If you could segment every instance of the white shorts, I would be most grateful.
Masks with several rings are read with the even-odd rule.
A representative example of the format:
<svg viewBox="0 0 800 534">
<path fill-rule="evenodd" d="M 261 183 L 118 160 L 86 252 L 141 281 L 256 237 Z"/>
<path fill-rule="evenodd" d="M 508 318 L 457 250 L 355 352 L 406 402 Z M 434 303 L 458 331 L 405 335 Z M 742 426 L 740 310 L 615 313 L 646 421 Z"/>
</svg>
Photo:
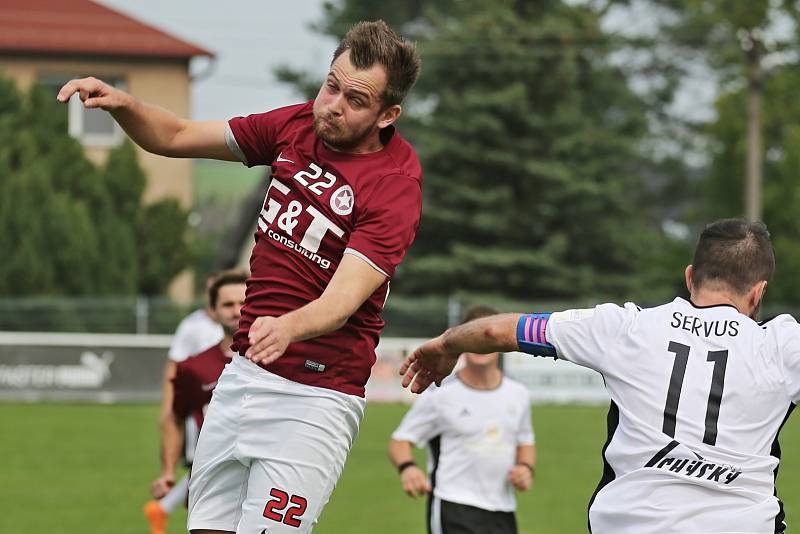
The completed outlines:
<svg viewBox="0 0 800 534">
<path fill-rule="evenodd" d="M 190 484 L 188 530 L 203 529 L 259 534 L 310 533 L 342 472 L 346 458 L 356 436 L 365 406 L 365 399 L 327 389 L 300 384 L 268 372 L 242 357 L 234 356 L 232 363 L 226 366 L 217 384 L 202 427 L 193 465 Z"/>
</svg>

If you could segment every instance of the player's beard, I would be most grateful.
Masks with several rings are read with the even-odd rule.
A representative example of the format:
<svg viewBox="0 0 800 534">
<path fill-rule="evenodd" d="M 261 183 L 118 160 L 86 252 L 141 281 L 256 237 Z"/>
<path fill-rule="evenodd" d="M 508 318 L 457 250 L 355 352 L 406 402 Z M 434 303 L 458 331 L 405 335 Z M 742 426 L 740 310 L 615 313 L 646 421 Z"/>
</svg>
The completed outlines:
<svg viewBox="0 0 800 534">
<path fill-rule="evenodd" d="M 316 134 L 328 145 L 332 148 L 339 151 L 348 152 L 359 145 L 372 133 L 375 123 L 369 125 L 359 130 L 351 131 L 347 131 L 341 122 L 333 117 L 331 114 L 321 114 L 315 116 L 313 125 Z"/>
<path fill-rule="evenodd" d="M 229 323 L 220 323 L 226 336 L 233 337 L 238 330 L 239 326 L 239 321 L 238 318 L 235 322 Z"/>
</svg>

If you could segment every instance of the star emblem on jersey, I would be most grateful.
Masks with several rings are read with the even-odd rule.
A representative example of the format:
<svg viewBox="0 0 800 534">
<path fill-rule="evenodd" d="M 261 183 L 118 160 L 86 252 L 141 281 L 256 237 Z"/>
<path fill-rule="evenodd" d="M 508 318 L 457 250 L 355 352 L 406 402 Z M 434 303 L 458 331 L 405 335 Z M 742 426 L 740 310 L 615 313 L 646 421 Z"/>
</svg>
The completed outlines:
<svg viewBox="0 0 800 534">
<path fill-rule="evenodd" d="M 352 212 L 354 204 L 354 194 L 352 188 L 348 185 L 343 185 L 336 190 L 331 196 L 330 201 L 330 205 L 334 212 L 339 215 L 348 215 Z"/>
</svg>

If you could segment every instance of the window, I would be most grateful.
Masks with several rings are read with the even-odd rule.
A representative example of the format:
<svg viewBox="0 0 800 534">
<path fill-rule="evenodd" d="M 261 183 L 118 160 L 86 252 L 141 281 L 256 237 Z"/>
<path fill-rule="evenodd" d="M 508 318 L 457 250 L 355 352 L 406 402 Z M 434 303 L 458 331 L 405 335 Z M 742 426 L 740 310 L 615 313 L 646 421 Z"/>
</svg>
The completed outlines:
<svg viewBox="0 0 800 534">
<path fill-rule="evenodd" d="M 78 97 L 74 96 L 68 103 L 68 130 L 70 135 L 79 140 L 84 146 L 105 147 L 112 147 L 120 144 L 124 138 L 124 132 L 108 112 L 100 109 L 86 109 Z M 62 85 L 68 81 L 73 76 L 53 75 L 41 75 L 38 80 L 45 88 L 52 89 L 55 95 Z M 126 85 L 121 77 L 103 76 L 103 81 L 125 91 Z"/>
</svg>

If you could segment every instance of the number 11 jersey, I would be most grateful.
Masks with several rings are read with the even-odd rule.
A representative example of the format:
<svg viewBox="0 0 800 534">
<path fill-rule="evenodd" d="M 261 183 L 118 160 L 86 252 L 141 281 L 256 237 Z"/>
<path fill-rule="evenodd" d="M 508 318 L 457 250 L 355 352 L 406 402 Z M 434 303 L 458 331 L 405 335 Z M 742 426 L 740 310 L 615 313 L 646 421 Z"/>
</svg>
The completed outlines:
<svg viewBox="0 0 800 534">
<path fill-rule="evenodd" d="M 551 314 L 546 329 L 547 341 L 554 346 L 559 357 L 601 372 L 612 402 L 608 417 L 608 440 L 603 449 L 604 473 L 589 506 L 589 529 L 595 533 L 750 533 L 785 532 L 783 507 L 774 490 L 780 454 L 777 435 L 800 397 L 800 326 L 788 314 L 760 324 L 727 305 L 701 307 L 679 297 L 670 303 L 650 309 L 604 304 L 590 310 L 573 310 Z"/>
</svg>

